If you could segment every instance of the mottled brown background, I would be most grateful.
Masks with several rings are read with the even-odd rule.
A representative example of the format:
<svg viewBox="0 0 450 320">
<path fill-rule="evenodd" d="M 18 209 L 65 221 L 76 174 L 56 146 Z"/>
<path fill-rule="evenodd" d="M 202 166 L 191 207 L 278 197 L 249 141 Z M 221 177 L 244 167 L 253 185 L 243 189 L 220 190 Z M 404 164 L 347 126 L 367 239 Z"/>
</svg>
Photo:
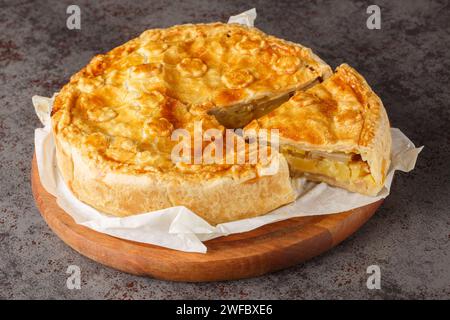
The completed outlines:
<svg viewBox="0 0 450 320">
<path fill-rule="evenodd" d="M 273 298 L 277 299 L 330 298 L 450 298 L 450 220 L 449 211 L 450 113 L 449 108 L 450 53 L 450 9 L 448 1 L 227 1 L 29 1 L 0 1 L 0 294 L 0 298 L 116 298 L 120 299 L 227 298 Z M 425 145 L 414 173 L 396 175 L 390 196 L 376 215 L 353 236 L 332 251 L 301 265 L 256 279 L 230 282 L 197 284 L 173 283 L 132 276 L 104 267 L 81 256 L 68 247 L 51 232 L 35 207 L 30 188 L 30 162 L 33 151 L 33 130 L 40 125 L 32 109 L 31 96 L 35 94 L 49 96 L 58 89 L 95 54 L 106 51 L 141 33 L 144 29 L 190 22 L 226 21 L 228 17 L 252 7 L 259 9 L 256 26 L 267 32 L 311 47 L 332 66 L 347 62 L 359 70 L 383 99 L 393 126 L 401 128 L 417 145 Z M 82 30 L 72 32 L 66 28 L 66 6 L 78 3 L 82 12 Z M 372 264 L 380 265 L 382 273 L 382 290 L 369 291 L 366 287 L 366 267 Z M 66 290 L 66 269 L 69 264 L 80 265 L 82 272 L 82 290 Z M 379 4 L 382 14 L 382 30 L 366 29 L 366 9 L 369 4 Z"/>
</svg>

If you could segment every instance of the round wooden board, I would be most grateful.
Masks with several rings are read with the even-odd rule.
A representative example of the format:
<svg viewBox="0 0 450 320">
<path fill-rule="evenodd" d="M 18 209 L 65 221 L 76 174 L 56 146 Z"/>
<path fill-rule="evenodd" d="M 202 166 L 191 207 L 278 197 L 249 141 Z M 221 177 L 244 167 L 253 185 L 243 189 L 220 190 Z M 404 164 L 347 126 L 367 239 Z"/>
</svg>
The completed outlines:
<svg viewBox="0 0 450 320">
<path fill-rule="evenodd" d="M 253 277 L 292 266 L 322 253 L 337 245 L 361 227 L 375 212 L 381 204 L 382 200 L 372 204 L 346 212 L 329 215 L 294 218 L 267 225 L 248 232 L 218 238 L 205 242 L 208 249 L 206 254 L 183 252 L 152 245 L 125 240 L 97 232 L 75 223 L 73 219 L 58 206 L 55 198 L 44 189 L 40 181 L 35 157 L 33 157 L 31 178 L 33 194 L 38 208 L 50 228 L 67 244 L 80 253 L 100 263 L 125 272 L 137 275 L 144 275 L 166 280 L 195 282 L 239 279 Z"/>
</svg>

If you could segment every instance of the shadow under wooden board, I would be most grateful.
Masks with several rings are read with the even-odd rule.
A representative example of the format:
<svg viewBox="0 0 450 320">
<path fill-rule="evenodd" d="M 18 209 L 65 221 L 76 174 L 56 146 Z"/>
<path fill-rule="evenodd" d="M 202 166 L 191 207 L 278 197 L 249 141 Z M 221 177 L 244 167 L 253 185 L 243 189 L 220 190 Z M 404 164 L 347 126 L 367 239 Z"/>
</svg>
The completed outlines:
<svg viewBox="0 0 450 320">
<path fill-rule="evenodd" d="M 207 254 L 182 252 L 153 245 L 140 243 L 121 239 L 94 231 L 86 227 L 76 224 L 73 219 L 58 206 L 55 198 L 44 189 L 40 181 L 35 157 L 33 157 L 31 178 L 33 194 L 38 208 L 50 228 L 68 245 L 83 255 L 105 265 L 131 274 L 148 276 L 166 280 L 195 282 L 240 279 L 258 276 L 298 264 L 331 249 L 356 231 L 372 216 L 381 204 L 383 200 L 350 211 L 329 215 L 295 218 L 266 225 L 248 232 L 218 238 L 205 242 L 208 249 Z"/>
</svg>

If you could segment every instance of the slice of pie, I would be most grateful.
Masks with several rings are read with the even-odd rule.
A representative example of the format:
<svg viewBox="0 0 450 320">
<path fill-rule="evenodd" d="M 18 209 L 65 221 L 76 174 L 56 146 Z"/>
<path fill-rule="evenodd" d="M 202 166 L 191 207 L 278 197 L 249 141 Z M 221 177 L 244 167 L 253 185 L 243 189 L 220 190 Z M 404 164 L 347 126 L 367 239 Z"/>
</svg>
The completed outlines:
<svg viewBox="0 0 450 320">
<path fill-rule="evenodd" d="M 264 115 L 290 97 L 294 91 L 304 89 L 323 80 L 331 74 L 331 69 L 307 48 L 267 35 L 256 29 L 234 24 L 212 24 L 184 25 L 151 30 L 103 55 L 98 55 L 84 68 L 72 77 L 56 97 L 52 113 L 52 126 L 56 144 L 57 164 L 67 185 L 80 200 L 106 213 L 118 216 L 124 216 L 176 206 L 186 206 L 213 224 L 261 215 L 294 200 L 295 193 L 290 181 L 287 162 L 283 156 L 274 151 L 269 162 L 258 161 L 253 163 L 195 163 L 173 162 L 172 152 L 177 142 L 172 139 L 178 128 L 192 134 L 196 123 L 201 123 L 202 130 L 215 129 L 223 133 L 225 128 L 242 127 L 255 118 Z M 264 170 L 273 160 L 279 162 L 278 171 Z M 207 148 L 209 144 L 204 142 L 202 149 Z"/>
<path fill-rule="evenodd" d="M 246 130 L 273 129 L 278 129 L 280 137 L 280 150 L 288 161 L 290 167 L 291 175 L 305 175 L 309 180 L 321 181 L 356 192 L 369 195 L 375 195 L 382 189 L 390 163 L 391 138 L 389 122 L 386 112 L 380 99 L 372 90 L 362 76 L 348 65 L 344 64 L 337 68 L 335 74 L 323 82 L 305 91 L 298 91 L 289 101 L 270 113 L 254 121 L 246 127 Z"/>
</svg>

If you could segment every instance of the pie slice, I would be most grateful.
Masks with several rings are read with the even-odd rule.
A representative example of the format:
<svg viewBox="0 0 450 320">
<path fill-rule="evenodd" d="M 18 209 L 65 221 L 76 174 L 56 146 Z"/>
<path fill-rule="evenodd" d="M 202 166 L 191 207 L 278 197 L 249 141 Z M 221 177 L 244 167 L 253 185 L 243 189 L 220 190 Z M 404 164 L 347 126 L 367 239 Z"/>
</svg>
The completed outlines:
<svg viewBox="0 0 450 320">
<path fill-rule="evenodd" d="M 246 130 L 279 129 L 280 150 L 286 158 L 290 167 L 291 175 L 303 175 L 311 180 L 320 181 L 352 191 L 374 196 L 382 189 L 390 163 L 391 139 L 389 121 L 385 110 L 381 101 L 358 72 L 345 63 L 337 68 L 335 74 L 323 82 L 305 91 L 299 91 L 288 101 L 272 112 L 254 121 L 247 126 Z"/>
</svg>

